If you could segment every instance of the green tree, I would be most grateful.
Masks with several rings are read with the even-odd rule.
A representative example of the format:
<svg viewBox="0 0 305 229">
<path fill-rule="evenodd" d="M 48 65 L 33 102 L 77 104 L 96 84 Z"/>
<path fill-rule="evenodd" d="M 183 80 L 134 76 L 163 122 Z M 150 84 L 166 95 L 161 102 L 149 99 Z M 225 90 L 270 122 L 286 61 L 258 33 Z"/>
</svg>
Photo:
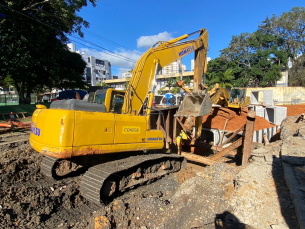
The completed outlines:
<svg viewBox="0 0 305 229">
<path fill-rule="evenodd" d="M 184 81 L 184 85 L 185 83 L 188 87 L 190 83 L 191 82 L 190 77 L 185 77 Z"/>
<path fill-rule="evenodd" d="M 110 87 L 109 86 L 107 83 L 103 82 L 102 81 L 102 86 L 106 87 Z"/>
<path fill-rule="evenodd" d="M 82 89 L 82 76 L 79 69 L 74 70 L 75 65 L 71 60 L 75 60 L 83 66 L 82 60 L 80 54 L 70 55 L 66 45 L 69 41 L 67 36 L 77 32 L 82 38 L 83 34 L 81 30 L 82 26 L 88 27 L 89 23 L 85 21 L 75 13 L 89 2 L 95 5 L 96 0 L 47 1 L 39 0 L 26 0 L 22 1 L 14 0 L 3 0 L 0 5 L 0 12 L 7 15 L 7 19 L 0 19 L 0 76 L 2 80 L 8 76 L 11 77 L 18 92 L 20 103 L 30 103 L 30 95 L 34 90 L 38 91 L 45 87 L 51 88 L 59 84 L 67 88 L 72 88 L 76 85 Z M 63 63 L 67 63 L 62 70 Z M 69 72 L 68 77 L 63 74 Z"/>
<path fill-rule="evenodd" d="M 98 84 L 97 82 L 95 86 L 101 86 L 101 82 L 98 82 Z"/>
<path fill-rule="evenodd" d="M 181 88 L 179 87 L 173 87 L 170 91 L 171 93 L 176 94 L 180 92 Z"/>
<path fill-rule="evenodd" d="M 292 68 L 290 68 L 288 72 L 289 78 L 289 86 L 300 86 L 304 87 L 305 85 L 305 54 L 296 59 Z"/>
<path fill-rule="evenodd" d="M 232 69 L 228 69 L 225 71 L 219 71 L 215 77 L 211 79 L 210 83 L 213 85 L 216 85 L 214 84 L 218 83 L 220 87 L 226 89 L 226 87 L 233 87 L 232 81 L 233 83 L 234 77 L 233 71 Z"/>
<path fill-rule="evenodd" d="M 272 15 L 272 17 L 268 17 L 263 21 L 259 27 L 260 30 L 267 34 L 271 34 L 275 36 L 281 37 L 284 41 L 280 46 L 280 48 L 288 53 L 288 57 L 290 57 L 292 62 L 301 54 L 305 54 L 305 7 L 294 7 L 288 12 L 283 12 L 280 16 Z"/>
<path fill-rule="evenodd" d="M 174 82 L 172 78 L 170 78 L 167 82 L 167 84 L 162 88 L 165 89 L 167 87 L 169 91 L 170 91 L 173 86 L 174 86 Z"/>
<path fill-rule="evenodd" d="M 247 33 L 248 34 L 243 33 L 239 36 L 233 36 L 228 48 L 221 50 L 221 57 L 225 62 L 225 69 L 231 68 L 234 69 L 232 73 L 234 74 L 236 80 L 232 82 L 234 85 L 243 87 L 248 86 L 274 86 L 276 82 L 281 76 L 281 69 L 286 68 L 287 64 L 287 55 L 284 50 L 281 50 L 280 47 L 284 42 L 281 37 L 265 33 L 259 30 L 251 34 Z"/>
<path fill-rule="evenodd" d="M 125 91 L 126 90 L 127 90 L 129 85 L 129 81 L 125 82 L 123 86 Z"/>
<path fill-rule="evenodd" d="M 209 60 L 208 66 L 208 70 L 206 74 L 205 85 L 209 87 L 210 88 L 215 85 L 216 78 L 218 77 L 218 74 L 226 70 L 227 66 L 227 62 L 221 57 L 219 57 L 214 59 L 210 61 Z"/>
</svg>

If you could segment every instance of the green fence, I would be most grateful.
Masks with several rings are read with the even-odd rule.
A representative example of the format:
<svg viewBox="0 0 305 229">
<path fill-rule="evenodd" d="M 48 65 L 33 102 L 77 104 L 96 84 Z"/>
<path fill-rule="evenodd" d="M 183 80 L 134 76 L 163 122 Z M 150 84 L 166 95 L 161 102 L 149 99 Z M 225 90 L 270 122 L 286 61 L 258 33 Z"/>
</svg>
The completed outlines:
<svg viewBox="0 0 305 229">
<path fill-rule="evenodd" d="M 14 112 L 12 113 L 26 112 L 25 116 L 32 116 L 32 115 L 36 108 L 36 104 L 30 104 L 18 105 L 18 102 L 17 105 L 14 105 L 0 106 L 0 114 L 3 113 L 7 113 Z M 50 107 L 50 103 L 38 103 L 44 105 L 48 108 Z M 3 118 L 1 114 L 0 116 L 0 120 L 4 119 Z"/>
<path fill-rule="evenodd" d="M 1 94 L 0 97 L 0 106 L 13 105 L 19 105 L 19 95 L 13 94 Z M 35 104 L 36 100 L 37 102 L 37 98 L 36 94 L 31 94 L 31 104 Z"/>
</svg>

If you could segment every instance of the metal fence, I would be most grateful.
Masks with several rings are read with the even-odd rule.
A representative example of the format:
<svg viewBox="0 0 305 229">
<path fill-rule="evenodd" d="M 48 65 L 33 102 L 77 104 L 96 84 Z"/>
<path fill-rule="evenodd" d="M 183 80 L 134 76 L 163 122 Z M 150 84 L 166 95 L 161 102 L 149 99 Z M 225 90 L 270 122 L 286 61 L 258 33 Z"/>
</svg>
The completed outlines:
<svg viewBox="0 0 305 229">
<path fill-rule="evenodd" d="M 13 94 L 1 94 L 0 97 L 0 106 L 13 105 L 19 105 L 19 95 Z M 36 94 L 31 94 L 31 103 L 36 103 L 37 99 L 37 98 Z"/>
</svg>

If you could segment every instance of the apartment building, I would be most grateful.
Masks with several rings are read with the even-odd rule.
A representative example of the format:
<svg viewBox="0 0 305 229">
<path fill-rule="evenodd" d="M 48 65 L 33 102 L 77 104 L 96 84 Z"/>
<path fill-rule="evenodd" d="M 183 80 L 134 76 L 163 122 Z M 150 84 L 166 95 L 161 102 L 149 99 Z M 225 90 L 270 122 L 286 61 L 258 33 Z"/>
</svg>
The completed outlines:
<svg viewBox="0 0 305 229">
<path fill-rule="evenodd" d="M 192 59 L 191 62 L 191 71 L 194 71 L 194 59 Z M 212 59 L 209 57 L 207 57 L 207 63 Z"/>
<path fill-rule="evenodd" d="M 168 65 L 163 68 L 162 69 L 159 73 L 158 75 L 169 75 L 181 72 L 185 72 L 186 70 L 186 66 L 182 64 L 181 59 L 180 59 L 176 61 L 175 61 L 172 63 Z"/>
<path fill-rule="evenodd" d="M 87 84 L 91 86 L 95 86 L 97 82 L 103 82 L 101 81 L 112 79 L 111 67 L 111 63 L 107 60 L 100 59 L 90 55 L 87 55 L 85 51 L 79 52 L 81 51 L 77 50 L 75 44 L 71 43 L 70 43 L 66 45 L 68 46 L 68 47 L 71 52 L 75 52 L 80 54 L 87 65 L 84 73 L 84 77 Z"/>
<path fill-rule="evenodd" d="M 125 71 L 122 73 L 122 77 L 123 79 L 127 78 L 131 78 L 132 76 L 132 72 L 129 71 Z"/>
</svg>

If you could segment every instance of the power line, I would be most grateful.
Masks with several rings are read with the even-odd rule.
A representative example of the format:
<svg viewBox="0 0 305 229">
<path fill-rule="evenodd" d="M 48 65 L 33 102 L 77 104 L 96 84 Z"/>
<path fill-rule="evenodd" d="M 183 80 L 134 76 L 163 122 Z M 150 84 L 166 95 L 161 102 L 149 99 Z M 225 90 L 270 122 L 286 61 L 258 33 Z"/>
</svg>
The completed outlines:
<svg viewBox="0 0 305 229">
<path fill-rule="evenodd" d="M 120 58 L 120 57 L 113 55 L 115 54 L 107 53 L 99 49 L 92 47 L 86 45 L 82 43 L 72 39 L 69 39 L 74 42 L 82 45 L 88 48 L 90 48 L 101 52 L 107 54 L 111 56 L 115 56 L 114 57 L 122 59 L 123 58 Z M 131 61 L 129 60 L 123 59 L 123 60 L 131 62 L 135 63 L 133 62 L 135 61 Z"/>
<path fill-rule="evenodd" d="M 127 51 L 134 52 L 132 53 L 139 54 L 139 51 L 132 50 L 127 48 L 126 47 L 119 44 L 113 41 L 98 34 L 92 32 L 88 30 L 85 32 L 83 32 L 90 35 L 94 37 L 104 41 L 111 44 L 123 49 Z"/>
<path fill-rule="evenodd" d="M 111 51 L 107 49 L 97 45 L 82 38 L 79 38 L 75 36 L 71 35 L 69 35 L 75 38 L 86 42 L 103 49 L 109 52 L 111 52 L 110 53 L 108 53 L 104 51 L 96 49 L 97 50 L 109 55 L 131 62 L 136 63 L 136 61 L 128 58 L 129 57 L 126 57 Z M 33 20 L 38 22 L 55 30 L 62 32 L 65 32 L 61 30 L 45 23 L 40 21 L 40 20 L 33 18 L 16 10 L 13 9 L 2 4 L 0 4 L 2 6 L 15 12 Z M 89 46 L 83 45 L 85 46 L 90 48 Z M 75 40 L 74 42 L 76 42 Z M 77 43 L 79 43 L 78 41 Z"/>
<path fill-rule="evenodd" d="M 101 51 L 100 49 L 100 51 L 106 54 L 117 57 L 118 58 L 131 62 L 136 63 L 136 61 L 132 59 L 126 57 L 122 55 L 116 53 L 100 46 L 93 43 L 89 41 L 82 38 L 80 38 L 75 36 L 69 35 L 71 36 L 82 41 L 84 41 L 95 46 L 100 48 L 106 51 Z M 109 54 L 111 53 L 114 55 Z M 85 46 L 88 47 L 90 46 Z M 104 52 L 107 51 L 109 52 Z M 71 38 L 70 40 L 72 40 Z"/>
<path fill-rule="evenodd" d="M 107 22 L 104 20 L 103 20 L 95 15 L 94 15 L 91 13 L 90 13 L 84 9 L 82 9 L 82 10 L 90 15 L 91 15 L 96 18 L 98 19 L 109 26 L 110 27 L 116 29 L 116 27 L 111 25 Z M 124 31 L 120 31 L 118 32 L 123 33 L 129 37 L 129 34 L 122 32 Z M 139 41 L 138 40 L 139 44 L 145 45 Z"/>
</svg>

